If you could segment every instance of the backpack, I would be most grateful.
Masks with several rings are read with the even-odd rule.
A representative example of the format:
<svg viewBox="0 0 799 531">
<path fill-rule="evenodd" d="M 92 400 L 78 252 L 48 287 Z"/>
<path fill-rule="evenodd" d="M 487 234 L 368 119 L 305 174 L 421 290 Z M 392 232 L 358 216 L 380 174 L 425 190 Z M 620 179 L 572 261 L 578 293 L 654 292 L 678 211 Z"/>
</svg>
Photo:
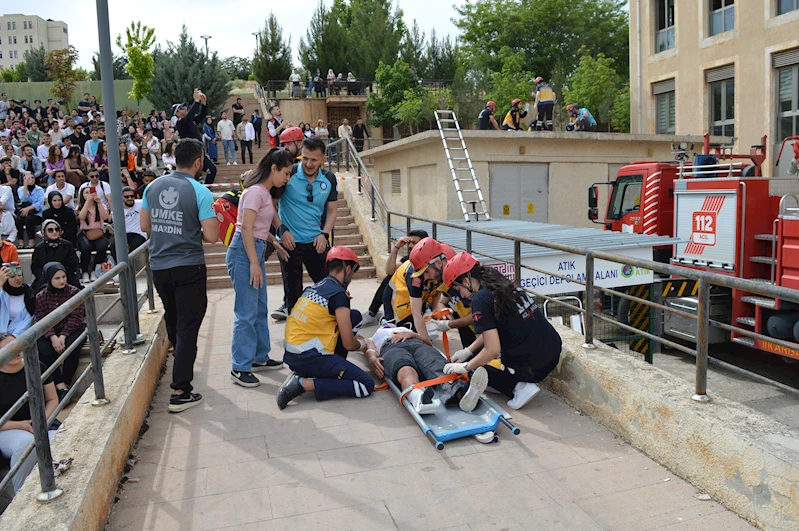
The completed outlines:
<svg viewBox="0 0 799 531">
<path fill-rule="evenodd" d="M 235 233 L 239 201 L 242 191 L 240 190 L 230 190 L 214 202 L 213 209 L 216 215 L 220 230 L 220 236 L 225 246 L 229 246 Z"/>
</svg>

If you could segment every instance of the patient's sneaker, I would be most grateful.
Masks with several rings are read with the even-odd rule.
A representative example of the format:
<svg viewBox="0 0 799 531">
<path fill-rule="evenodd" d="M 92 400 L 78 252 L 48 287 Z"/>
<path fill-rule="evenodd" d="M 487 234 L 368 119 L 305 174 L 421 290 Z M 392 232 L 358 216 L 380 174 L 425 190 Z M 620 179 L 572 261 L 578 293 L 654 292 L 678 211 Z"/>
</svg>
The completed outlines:
<svg viewBox="0 0 799 531">
<path fill-rule="evenodd" d="M 384 314 L 382 310 L 380 310 L 373 314 L 369 311 L 363 314 L 363 319 L 361 323 L 361 327 L 367 327 L 375 325 L 380 324 L 381 321 Z"/>
<path fill-rule="evenodd" d="M 438 409 L 440 405 L 440 400 L 436 397 L 432 387 L 423 389 L 413 389 L 409 394 L 408 400 L 409 399 L 416 412 L 422 415 L 435 413 Z"/>
<path fill-rule="evenodd" d="M 494 431 L 484 432 L 485 433 L 475 434 L 473 437 L 479 442 L 483 444 L 492 444 L 490 443 L 498 442 L 499 438 Z"/>
<path fill-rule="evenodd" d="M 535 383 L 527 382 L 520 382 L 516 384 L 514 391 L 514 398 L 508 401 L 507 404 L 511 409 L 517 410 L 521 408 L 531 400 L 540 392 L 540 388 Z"/>
<path fill-rule="evenodd" d="M 471 412 L 476 406 L 488 383 L 488 375 L 486 369 L 482 367 L 478 367 L 472 374 L 470 378 L 470 383 L 468 389 L 463 395 L 459 404 L 460 409 L 466 412 Z"/>
<path fill-rule="evenodd" d="M 278 406 L 281 411 L 287 406 L 290 401 L 304 393 L 305 391 L 300 381 L 300 377 L 296 373 L 292 372 L 280 387 L 276 396 Z"/>
</svg>

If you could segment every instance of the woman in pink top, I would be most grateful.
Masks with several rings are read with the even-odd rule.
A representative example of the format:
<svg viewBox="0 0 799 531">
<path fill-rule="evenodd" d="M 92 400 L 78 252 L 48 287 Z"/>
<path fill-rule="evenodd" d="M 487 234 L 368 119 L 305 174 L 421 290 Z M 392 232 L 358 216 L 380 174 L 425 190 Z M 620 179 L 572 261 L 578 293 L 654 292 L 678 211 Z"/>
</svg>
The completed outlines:
<svg viewBox="0 0 799 531">
<path fill-rule="evenodd" d="M 271 345 L 268 327 L 268 314 L 265 259 L 267 242 L 271 242 L 282 257 L 287 258 L 286 252 L 270 230 L 275 213 L 273 200 L 279 198 L 279 190 L 288 182 L 294 157 L 284 148 L 272 148 L 258 164 L 257 168 L 244 174 L 243 179 L 244 191 L 239 200 L 236 229 L 226 255 L 226 263 L 235 292 L 231 379 L 236 383 L 245 387 L 257 387 L 261 381 L 251 373 L 259 370 L 280 369 L 284 363 L 269 358 Z"/>
</svg>

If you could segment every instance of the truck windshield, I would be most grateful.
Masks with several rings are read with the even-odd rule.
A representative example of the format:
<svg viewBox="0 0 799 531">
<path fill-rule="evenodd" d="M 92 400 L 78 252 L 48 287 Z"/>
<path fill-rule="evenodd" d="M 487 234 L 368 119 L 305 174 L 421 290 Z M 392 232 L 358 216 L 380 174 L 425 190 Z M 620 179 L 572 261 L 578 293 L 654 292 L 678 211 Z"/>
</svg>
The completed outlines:
<svg viewBox="0 0 799 531">
<path fill-rule="evenodd" d="M 613 186 L 612 194 L 609 202 L 610 206 L 609 210 L 607 214 L 608 219 L 618 220 L 627 213 L 639 210 L 643 175 L 624 175 L 618 177 Z"/>
</svg>

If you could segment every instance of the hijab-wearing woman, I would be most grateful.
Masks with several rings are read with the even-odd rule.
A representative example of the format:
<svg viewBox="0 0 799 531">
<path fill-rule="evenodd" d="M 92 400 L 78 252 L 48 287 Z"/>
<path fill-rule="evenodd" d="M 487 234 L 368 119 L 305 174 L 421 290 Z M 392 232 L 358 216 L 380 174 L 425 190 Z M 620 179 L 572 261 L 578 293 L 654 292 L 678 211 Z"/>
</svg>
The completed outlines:
<svg viewBox="0 0 799 531">
<path fill-rule="evenodd" d="M 59 191 L 55 190 L 48 193 L 48 203 L 50 207 L 44 211 L 42 217 L 44 221 L 51 219 L 57 222 L 62 232 L 62 237 L 71 243 L 75 246 L 77 243 L 78 221 L 76 216 L 74 210 L 64 204 L 63 197 Z M 41 231 L 44 231 L 44 223 Z"/>
<path fill-rule="evenodd" d="M 13 468 L 22 457 L 26 449 L 34 441 L 31 417 L 30 405 L 23 405 L 9 420 L 0 431 L 0 455 L 10 460 L 10 467 Z M 27 391 L 23 357 L 20 353 L 6 364 L 0 367 L 0 415 L 4 415 Z M 29 454 L 11 481 L 14 493 L 17 493 L 37 462 L 37 456 L 35 451 Z M 45 416 L 49 417 L 55 410 L 59 402 L 52 375 L 43 382 L 45 405 Z M 7 346 L 14 340 L 14 336 L 7 333 L 0 333 L 0 348 Z M 48 434 L 51 439 L 55 433 L 55 429 L 49 429 Z M 46 366 L 40 370 L 44 373 Z"/>
<path fill-rule="evenodd" d="M 206 152 L 207 156 L 216 164 L 218 161 L 217 136 L 213 123 L 213 117 L 207 116 L 203 128 Z"/>
<path fill-rule="evenodd" d="M 21 266 L 17 264 L 0 268 L 0 283 L 2 287 L 0 294 L 0 333 L 9 333 L 17 337 L 30 327 L 34 321 L 33 315 L 35 311 L 35 294 L 31 287 L 24 283 Z"/>
<path fill-rule="evenodd" d="M 82 303 L 66 317 L 38 339 L 37 343 L 40 361 L 49 367 L 54 363 L 61 354 L 76 341 L 86 327 L 84 306 Z M 37 293 L 35 315 L 36 321 L 40 321 L 79 292 L 78 288 L 68 284 L 66 271 L 64 266 L 57 262 L 49 262 L 44 268 L 45 288 Z M 53 377 L 58 395 L 60 400 L 67 393 L 77 368 L 80 350 L 79 344 L 63 362 L 60 368 L 55 370 Z"/>
<path fill-rule="evenodd" d="M 261 382 L 251 373 L 255 370 L 280 369 L 283 363 L 269 358 L 271 346 L 268 325 L 265 255 L 267 242 L 271 241 L 281 256 L 287 258 L 286 252 L 269 231 L 275 212 L 273 200 L 288 181 L 294 158 L 285 148 L 272 148 L 260 162 L 255 170 L 246 173 L 243 182 L 244 190 L 239 201 L 236 229 L 226 255 L 226 262 L 235 292 L 231 379 L 236 383 L 245 387 L 257 387 Z"/>
<path fill-rule="evenodd" d="M 51 262 L 57 262 L 63 265 L 67 273 L 67 279 L 70 284 L 76 287 L 80 287 L 79 275 L 80 269 L 74 245 L 69 241 L 62 237 L 62 228 L 56 220 L 48 219 L 43 222 L 42 230 L 43 240 L 35 246 L 31 260 L 31 271 L 34 276 L 32 287 L 36 293 L 45 285 L 44 270 L 45 265 Z"/>
</svg>

